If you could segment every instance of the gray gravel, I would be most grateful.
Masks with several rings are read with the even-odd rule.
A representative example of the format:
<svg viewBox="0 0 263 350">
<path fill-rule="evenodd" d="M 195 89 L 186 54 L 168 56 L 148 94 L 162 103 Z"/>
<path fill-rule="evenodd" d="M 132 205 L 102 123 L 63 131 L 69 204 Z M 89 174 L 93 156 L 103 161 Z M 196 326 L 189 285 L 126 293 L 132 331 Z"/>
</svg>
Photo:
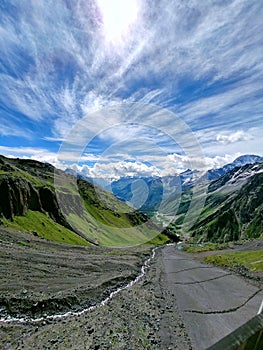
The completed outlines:
<svg viewBox="0 0 263 350">
<path fill-rule="evenodd" d="M 107 305 L 88 312 L 80 316 L 74 316 L 54 321 L 46 319 L 39 322 L 15 323 L 0 323 L 0 349 L 40 349 L 124 349 L 152 349 L 192 349 L 181 317 L 178 311 L 174 297 L 165 287 L 160 250 L 152 262 L 147 275 L 134 286 L 116 295 Z M 1 256 L 8 264 L 2 265 L 2 277 L 5 282 L 1 288 L 3 295 L 5 287 L 7 296 L 16 295 L 24 299 L 29 295 L 32 300 L 39 297 L 38 280 L 33 271 L 34 262 L 38 262 L 39 256 L 48 255 L 51 247 L 51 256 L 55 255 L 52 265 L 49 258 L 45 267 L 43 258 L 41 267 L 38 271 L 43 271 L 43 279 L 47 275 L 60 283 L 64 295 L 71 294 L 76 290 L 86 290 L 88 300 L 92 294 L 92 302 L 98 302 L 103 293 L 96 293 L 96 286 L 100 286 L 100 281 L 114 277 L 117 273 L 126 276 L 134 276 L 140 272 L 140 267 L 150 252 L 149 247 L 139 247 L 124 251 L 118 252 L 98 250 L 97 248 L 73 248 L 69 251 L 60 245 L 53 244 L 46 246 L 46 242 L 42 245 L 36 241 L 30 242 L 30 247 L 21 246 L 6 231 L 6 237 L 2 232 Z M 82 255 L 82 263 L 85 267 L 88 263 L 98 267 L 85 276 L 85 269 L 81 270 L 76 275 L 70 266 L 75 255 L 76 264 L 82 265 L 78 259 Z M 49 284 L 50 289 L 47 296 L 51 298 L 60 292 L 56 285 Z M 64 260 L 64 285 L 63 276 L 58 273 L 61 264 L 60 255 L 69 254 Z M 21 280 L 16 286 L 15 281 L 17 274 L 16 265 L 21 274 Z M 28 262 L 18 265 L 19 257 L 25 262 L 26 256 L 29 258 Z M 5 276 L 11 265 L 14 273 Z M 19 242 L 27 236 L 20 235 Z M 12 287 L 8 289 L 8 278 Z M 24 283 L 28 283 L 26 293 Z M 65 276 L 65 272 L 69 277 L 69 282 Z M 30 270 L 33 274 L 30 280 Z M 103 273 L 105 266 L 105 276 Z M 12 238 L 13 242 L 8 241 Z"/>
</svg>

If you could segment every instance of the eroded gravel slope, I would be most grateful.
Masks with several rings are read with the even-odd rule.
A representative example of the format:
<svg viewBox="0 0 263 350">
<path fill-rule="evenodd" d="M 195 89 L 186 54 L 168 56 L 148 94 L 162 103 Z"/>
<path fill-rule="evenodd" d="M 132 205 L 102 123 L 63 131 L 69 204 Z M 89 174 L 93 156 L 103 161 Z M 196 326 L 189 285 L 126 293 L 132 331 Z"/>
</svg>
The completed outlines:
<svg viewBox="0 0 263 350">
<path fill-rule="evenodd" d="M 0 323 L 0 349 L 128 349 L 192 349 L 175 302 L 175 297 L 164 288 L 165 284 L 161 263 L 160 254 L 157 249 L 156 258 L 151 262 L 151 266 L 146 276 L 131 288 L 124 290 L 114 297 L 107 305 L 88 312 L 80 316 L 73 316 L 59 320 L 52 321 L 47 319 L 37 323 L 28 322 L 23 324 L 15 323 Z M 44 280 L 47 276 L 54 279 L 52 284 L 49 280 L 50 291 L 46 295 L 51 299 L 61 293 L 72 295 L 79 289 L 83 290 L 83 300 L 89 303 L 92 295 L 92 303 L 96 303 L 105 293 L 98 291 L 97 285 L 111 276 L 124 276 L 122 283 L 139 272 L 139 269 L 150 249 L 139 247 L 124 251 L 118 252 L 101 251 L 98 255 L 98 248 L 75 248 L 68 252 L 55 243 L 55 254 L 58 258 L 59 254 L 71 254 L 77 258 L 73 261 L 66 257 L 62 258 L 66 265 L 68 260 L 72 266 L 72 271 L 68 265 L 63 274 L 59 274 L 61 259 L 56 270 L 47 258 L 47 264 L 44 259 L 42 269 L 37 268 L 38 274 L 42 271 Z M 2 277 L 7 295 L 14 293 L 26 299 L 28 295 L 32 297 L 39 297 L 38 288 L 39 275 L 32 275 L 32 281 L 30 277 L 30 266 L 36 263 L 34 255 L 30 254 L 36 241 L 30 241 L 31 247 L 20 246 L 13 242 L 14 252 L 5 261 L 9 262 L 2 270 Z M 4 240 L 2 234 L 2 257 L 13 250 L 8 245 L 7 239 Z M 18 264 L 22 250 L 28 251 L 27 256 L 29 260 L 23 266 Z M 40 257 L 50 251 L 50 245 L 43 241 Z M 78 263 L 84 266 L 97 266 L 95 270 L 83 268 L 80 272 L 76 267 Z M 28 271 L 21 275 L 21 280 L 16 286 L 15 281 L 18 276 L 18 271 L 14 266 L 18 266 L 19 272 Z M 5 275 L 11 266 L 15 273 L 14 277 Z M 27 285 L 27 293 L 23 294 L 25 281 L 31 281 L 33 285 Z M 13 282 L 8 289 L 8 280 Z M 1 293 L 5 294 L 2 286 Z M 68 272 L 68 279 L 64 276 Z M 77 308 L 78 304 L 73 307 Z"/>
</svg>

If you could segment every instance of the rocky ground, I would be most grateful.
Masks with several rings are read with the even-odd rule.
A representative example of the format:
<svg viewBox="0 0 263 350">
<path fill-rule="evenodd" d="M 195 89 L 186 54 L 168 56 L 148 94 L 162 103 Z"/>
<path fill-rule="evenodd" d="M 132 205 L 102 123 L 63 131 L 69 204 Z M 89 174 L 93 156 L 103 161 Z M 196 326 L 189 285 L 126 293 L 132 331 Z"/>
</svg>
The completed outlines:
<svg viewBox="0 0 263 350">
<path fill-rule="evenodd" d="M 110 250 L 95 248 L 73 248 L 67 249 L 62 245 L 39 240 L 20 233 L 15 234 L 6 230 L 1 230 L 1 278 L 2 282 L 0 291 L 2 303 L 1 318 L 10 311 L 14 314 L 20 313 L 29 314 L 33 312 L 28 305 L 39 303 L 35 310 L 35 316 L 57 312 L 71 308 L 76 310 L 96 303 L 108 294 L 113 289 L 129 281 L 140 271 L 140 267 L 150 252 L 148 247 L 139 247 L 126 250 Z M 122 291 L 113 298 L 108 304 L 78 316 L 73 316 L 55 320 L 45 318 L 38 322 L 29 321 L 24 323 L 14 322 L 10 323 L 0 322 L 0 349 L 9 349 L 130 349 L 192 349 L 175 302 L 175 297 L 166 291 L 164 277 L 162 272 L 160 254 L 157 250 L 155 259 L 151 263 L 151 267 L 145 277 L 132 287 Z M 47 311 L 39 312 L 43 304 Z"/>
<path fill-rule="evenodd" d="M 10 314 L 14 316 L 21 315 L 38 317 L 45 314 L 83 309 L 92 305 L 106 296 L 113 290 L 133 279 L 139 272 L 145 258 L 150 255 L 150 248 L 141 246 L 135 249 L 108 249 L 104 248 L 72 246 L 46 241 L 25 233 L 5 229 L 1 229 L 0 240 L 0 262 L 1 266 L 0 273 L 1 282 L 0 289 L 0 315 Z"/>
<path fill-rule="evenodd" d="M 0 348 L 5 350 L 56 349 L 110 349 L 114 350 L 123 349 L 142 349 L 157 350 L 192 349 L 183 321 L 176 304 L 176 297 L 167 287 L 161 254 L 161 247 L 157 249 L 146 275 L 137 283 L 130 288 L 124 289 L 105 305 L 79 315 L 64 317 L 60 319 L 50 319 L 47 315 L 61 313 L 71 310 L 76 312 L 95 304 L 106 298 L 110 292 L 128 283 L 138 275 L 144 262 L 151 254 L 150 246 L 141 246 L 127 249 L 109 249 L 94 247 L 74 247 L 46 241 L 30 235 L 1 228 L 0 233 L 0 276 L 1 280 L 0 291 Z M 243 246 L 235 246 L 235 250 L 252 249 L 262 249 L 262 242 L 255 241 Z M 29 317 L 26 322 L 4 322 L 4 318 L 8 315 Z M 257 276 L 243 274 L 244 278 L 254 279 L 257 284 Z M 209 252 L 199 254 L 195 258 L 202 259 Z M 28 319 L 42 316 L 41 320 L 36 322 Z"/>
</svg>

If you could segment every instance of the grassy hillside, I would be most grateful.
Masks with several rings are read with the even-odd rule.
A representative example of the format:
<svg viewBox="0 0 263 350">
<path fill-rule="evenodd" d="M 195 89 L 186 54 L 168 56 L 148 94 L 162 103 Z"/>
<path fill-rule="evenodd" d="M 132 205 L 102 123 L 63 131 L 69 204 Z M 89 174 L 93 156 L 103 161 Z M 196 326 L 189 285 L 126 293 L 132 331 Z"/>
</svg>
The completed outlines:
<svg viewBox="0 0 263 350">
<path fill-rule="evenodd" d="M 260 251 L 251 251 L 237 252 L 213 255 L 205 258 L 204 261 L 208 263 L 212 263 L 216 265 L 221 266 L 236 267 L 241 265 L 243 266 L 252 272 L 259 272 L 263 271 L 263 263 L 262 250 L 258 250 Z"/>
<path fill-rule="evenodd" d="M 91 245 L 89 242 L 78 235 L 74 232 L 55 222 L 46 214 L 35 211 L 28 210 L 24 216 L 15 216 L 13 221 L 2 219 L 2 223 L 6 226 L 16 230 L 18 230 L 32 233 L 35 236 L 52 241 L 76 245 L 88 246 Z"/>
<path fill-rule="evenodd" d="M 208 188 L 208 193 L 204 207 L 197 221 L 188 233 L 192 236 L 195 241 L 209 241 L 219 243 L 249 238 L 255 238 L 263 236 L 263 205 L 262 201 L 263 195 L 263 165 L 262 164 L 246 165 L 242 167 L 236 168 L 216 180 L 211 182 Z M 176 221 L 167 229 L 174 233 L 185 234 L 181 230 L 191 199 L 190 188 L 183 192 L 181 198 L 175 198 L 171 203 L 167 203 L 167 207 L 171 207 L 180 200 L 179 208 L 176 213 Z"/>
<path fill-rule="evenodd" d="M 85 245 L 90 244 L 113 246 L 125 246 L 141 244 L 153 239 L 159 234 L 155 226 L 150 223 L 145 215 L 133 210 L 110 193 L 97 187 L 86 181 L 74 177 L 54 168 L 52 165 L 30 160 L 11 159 L 0 156 L 0 214 L 3 218 L 0 223 L 10 227 L 35 233 L 40 237 L 60 242 Z M 158 242 L 167 240 L 165 236 L 161 236 Z"/>
</svg>

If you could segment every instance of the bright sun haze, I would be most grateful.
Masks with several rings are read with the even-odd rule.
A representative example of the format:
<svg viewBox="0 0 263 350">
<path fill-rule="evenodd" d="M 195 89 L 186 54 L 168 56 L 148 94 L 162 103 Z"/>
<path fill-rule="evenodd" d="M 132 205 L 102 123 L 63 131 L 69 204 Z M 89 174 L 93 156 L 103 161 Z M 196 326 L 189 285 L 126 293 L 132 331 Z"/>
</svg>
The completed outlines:
<svg viewBox="0 0 263 350">
<path fill-rule="evenodd" d="M 138 15 L 139 7 L 137 0 L 98 0 L 98 4 L 102 15 L 103 20 L 103 24 L 104 34 L 107 41 L 116 42 L 122 38 L 124 34 L 126 34 L 130 27 L 136 20 Z"/>
</svg>

